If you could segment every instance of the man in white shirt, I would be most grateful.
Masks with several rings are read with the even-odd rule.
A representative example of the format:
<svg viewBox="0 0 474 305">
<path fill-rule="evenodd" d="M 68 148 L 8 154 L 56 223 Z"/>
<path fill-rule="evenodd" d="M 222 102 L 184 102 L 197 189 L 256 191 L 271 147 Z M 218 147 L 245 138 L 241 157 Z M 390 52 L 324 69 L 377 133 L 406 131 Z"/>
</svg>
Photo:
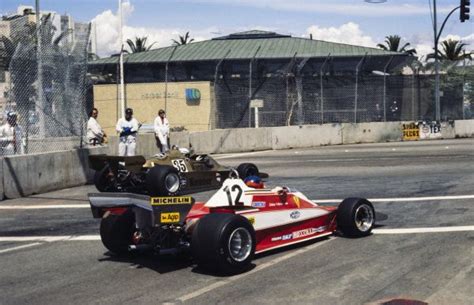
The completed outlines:
<svg viewBox="0 0 474 305">
<path fill-rule="evenodd" d="M 133 116 L 133 111 L 130 107 L 125 110 L 125 118 L 120 118 L 116 125 L 116 131 L 120 134 L 119 147 L 119 156 L 134 156 L 135 154 L 137 133 L 139 128 L 139 124 L 137 120 Z"/>
<path fill-rule="evenodd" d="M 169 126 L 169 122 L 167 118 L 166 119 L 166 114 L 164 110 L 160 109 L 157 116 L 154 121 L 154 129 L 156 141 L 156 144 L 161 153 L 165 153 L 169 151 L 169 131 L 170 133 Z"/>
<path fill-rule="evenodd" d="M 17 114 L 14 112 L 9 112 L 7 115 L 7 123 L 0 127 L 0 142 L 1 154 L 3 155 L 24 154 L 25 150 L 25 142 L 23 136 L 23 130 L 17 123 Z"/>
<path fill-rule="evenodd" d="M 98 114 L 98 110 L 94 107 L 91 112 L 90 117 L 87 123 L 87 139 L 89 144 L 94 146 L 97 145 L 103 144 L 106 136 L 106 135 L 100 125 L 97 121 Z"/>
</svg>

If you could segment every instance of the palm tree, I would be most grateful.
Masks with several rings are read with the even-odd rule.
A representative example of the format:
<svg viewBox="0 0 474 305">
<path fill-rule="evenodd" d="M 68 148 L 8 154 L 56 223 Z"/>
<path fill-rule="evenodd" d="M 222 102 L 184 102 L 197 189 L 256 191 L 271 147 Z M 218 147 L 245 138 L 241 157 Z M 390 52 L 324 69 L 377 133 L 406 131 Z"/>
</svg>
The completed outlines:
<svg viewBox="0 0 474 305">
<path fill-rule="evenodd" d="M 194 41 L 194 38 L 191 38 L 189 34 L 189 32 L 186 32 L 184 36 L 180 35 L 179 34 L 179 39 L 178 41 L 173 39 L 173 41 L 172 39 L 174 45 L 185 45 Z"/>
<path fill-rule="evenodd" d="M 147 39 L 147 37 L 135 37 L 135 41 L 133 41 L 130 39 L 129 39 L 126 41 L 131 51 L 131 53 L 137 53 L 147 51 L 151 49 L 152 47 L 156 42 L 154 42 L 149 46 L 146 45 Z"/>
<path fill-rule="evenodd" d="M 385 37 L 385 44 L 377 44 L 377 48 L 378 47 L 386 51 L 400 52 L 405 53 L 409 55 L 414 55 L 416 54 L 416 50 L 412 48 L 408 49 L 410 45 L 410 43 L 406 43 L 400 48 L 401 37 L 397 35 L 390 35 Z"/>
<path fill-rule="evenodd" d="M 472 59 L 472 53 L 466 53 L 465 46 L 466 48 L 467 44 L 457 40 L 447 39 L 449 40 L 444 40 L 441 44 L 442 50 L 438 50 L 438 54 L 437 55 L 438 59 L 442 60 L 457 61 L 465 59 Z M 427 59 L 433 59 L 436 57 L 434 52 L 427 56 Z"/>
</svg>

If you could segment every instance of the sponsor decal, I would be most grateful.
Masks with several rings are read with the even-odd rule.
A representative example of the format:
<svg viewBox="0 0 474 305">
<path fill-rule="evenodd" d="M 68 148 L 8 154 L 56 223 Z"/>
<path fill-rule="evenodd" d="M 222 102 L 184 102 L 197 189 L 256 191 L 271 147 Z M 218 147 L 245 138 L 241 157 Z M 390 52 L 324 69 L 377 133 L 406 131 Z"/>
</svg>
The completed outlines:
<svg viewBox="0 0 474 305">
<path fill-rule="evenodd" d="M 402 126 L 403 132 L 403 140 L 418 140 L 420 137 L 420 130 L 418 124 L 419 123 L 411 123 L 407 124 L 403 124 Z"/>
<path fill-rule="evenodd" d="M 266 205 L 266 203 L 261 201 L 257 201 L 252 203 L 252 207 L 260 208 L 264 208 Z"/>
<path fill-rule="evenodd" d="M 279 236 L 271 238 L 271 241 L 281 241 L 294 239 L 306 237 L 314 234 L 323 232 L 325 231 L 327 227 L 325 226 L 320 226 L 322 227 L 304 229 L 302 230 L 296 231 L 292 233 Z"/>
<path fill-rule="evenodd" d="M 295 203 L 298 208 L 300 208 L 300 201 L 299 197 L 295 196 L 293 196 L 294 203 Z"/>
<path fill-rule="evenodd" d="M 250 224 L 254 225 L 255 223 L 255 217 L 251 216 L 249 217 L 247 217 L 247 218 L 250 223 Z"/>
<path fill-rule="evenodd" d="M 151 200 L 151 205 L 154 206 L 168 205 L 177 204 L 192 204 L 192 197 L 188 196 L 181 196 L 177 197 L 152 197 Z"/>
<path fill-rule="evenodd" d="M 314 228 L 310 228 L 297 231 L 293 232 L 293 234 L 292 238 L 295 239 L 304 237 L 318 233 L 320 233 L 326 230 L 326 226 L 320 226 L 322 227 Z"/>
<path fill-rule="evenodd" d="M 292 213 L 291 211 L 290 217 L 293 219 L 298 219 L 300 216 L 301 215 L 299 211 L 293 211 Z"/>
<path fill-rule="evenodd" d="M 179 222 L 180 218 L 180 213 L 176 212 L 172 213 L 161 213 L 160 218 L 161 223 L 174 223 Z"/>
</svg>

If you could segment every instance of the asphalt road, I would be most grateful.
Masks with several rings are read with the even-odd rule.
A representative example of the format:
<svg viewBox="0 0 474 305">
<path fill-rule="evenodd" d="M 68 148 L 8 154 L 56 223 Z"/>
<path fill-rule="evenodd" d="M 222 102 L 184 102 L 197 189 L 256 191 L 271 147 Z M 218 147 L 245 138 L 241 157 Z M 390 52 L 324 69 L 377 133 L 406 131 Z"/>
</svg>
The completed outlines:
<svg viewBox="0 0 474 305">
<path fill-rule="evenodd" d="M 237 276 L 223 277 L 204 273 L 193 265 L 192 261 L 171 257 L 157 257 L 148 255 L 125 259 L 112 258 L 97 238 L 99 223 L 93 219 L 87 204 L 87 193 L 95 190 L 93 186 L 84 186 L 18 199 L 0 202 L 0 304 L 262 304 L 380 304 L 392 299 L 411 299 L 433 304 L 474 304 L 474 144 L 472 139 L 441 141 L 337 146 L 216 156 L 222 164 L 233 165 L 250 161 L 272 176 L 266 185 L 288 185 L 325 204 L 336 204 L 340 199 L 351 196 L 372 198 L 379 217 L 374 234 L 366 238 L 352 239 L 336 236 L 256 257 L 254 270 Z M 212 191 L 196 195 L 199 200 L 207 199 Z"/>
</svg>

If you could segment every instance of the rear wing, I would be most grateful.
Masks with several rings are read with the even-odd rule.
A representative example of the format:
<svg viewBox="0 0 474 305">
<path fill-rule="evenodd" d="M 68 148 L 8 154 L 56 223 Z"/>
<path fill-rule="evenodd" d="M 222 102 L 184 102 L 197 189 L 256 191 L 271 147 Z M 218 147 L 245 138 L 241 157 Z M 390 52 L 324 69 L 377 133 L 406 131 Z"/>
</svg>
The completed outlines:
<svg viewBox="0 0 474 305">
<path fill-rule="evenodd" d="M 169 197 L 152 197 L 144 195 L 129 193 L 92 193 L 88 195 L 92 213 L 94 218 L 102 218 L 107 211 L 114 212 L 114 210 L 126 208 L 133 208 L 138 226 L 147 225 L 157 226 L 166 225 L 183 225 L 192 206 L 195 202 L 194 198 L 189 196 Z"/>
<path fill-rule="evenodd" d="M 106 164 L 108 164 L 113 167 L 118 167 L 119 161 L 128 170 L 136 172 L 141 170 L 146 161 L 145 157 L 141 156 L 113 156 L 102 154 L 97 155 L 93 155 L 89 156 L 89 167 L 97 171 L 103 169 Z"/>
</svg>

